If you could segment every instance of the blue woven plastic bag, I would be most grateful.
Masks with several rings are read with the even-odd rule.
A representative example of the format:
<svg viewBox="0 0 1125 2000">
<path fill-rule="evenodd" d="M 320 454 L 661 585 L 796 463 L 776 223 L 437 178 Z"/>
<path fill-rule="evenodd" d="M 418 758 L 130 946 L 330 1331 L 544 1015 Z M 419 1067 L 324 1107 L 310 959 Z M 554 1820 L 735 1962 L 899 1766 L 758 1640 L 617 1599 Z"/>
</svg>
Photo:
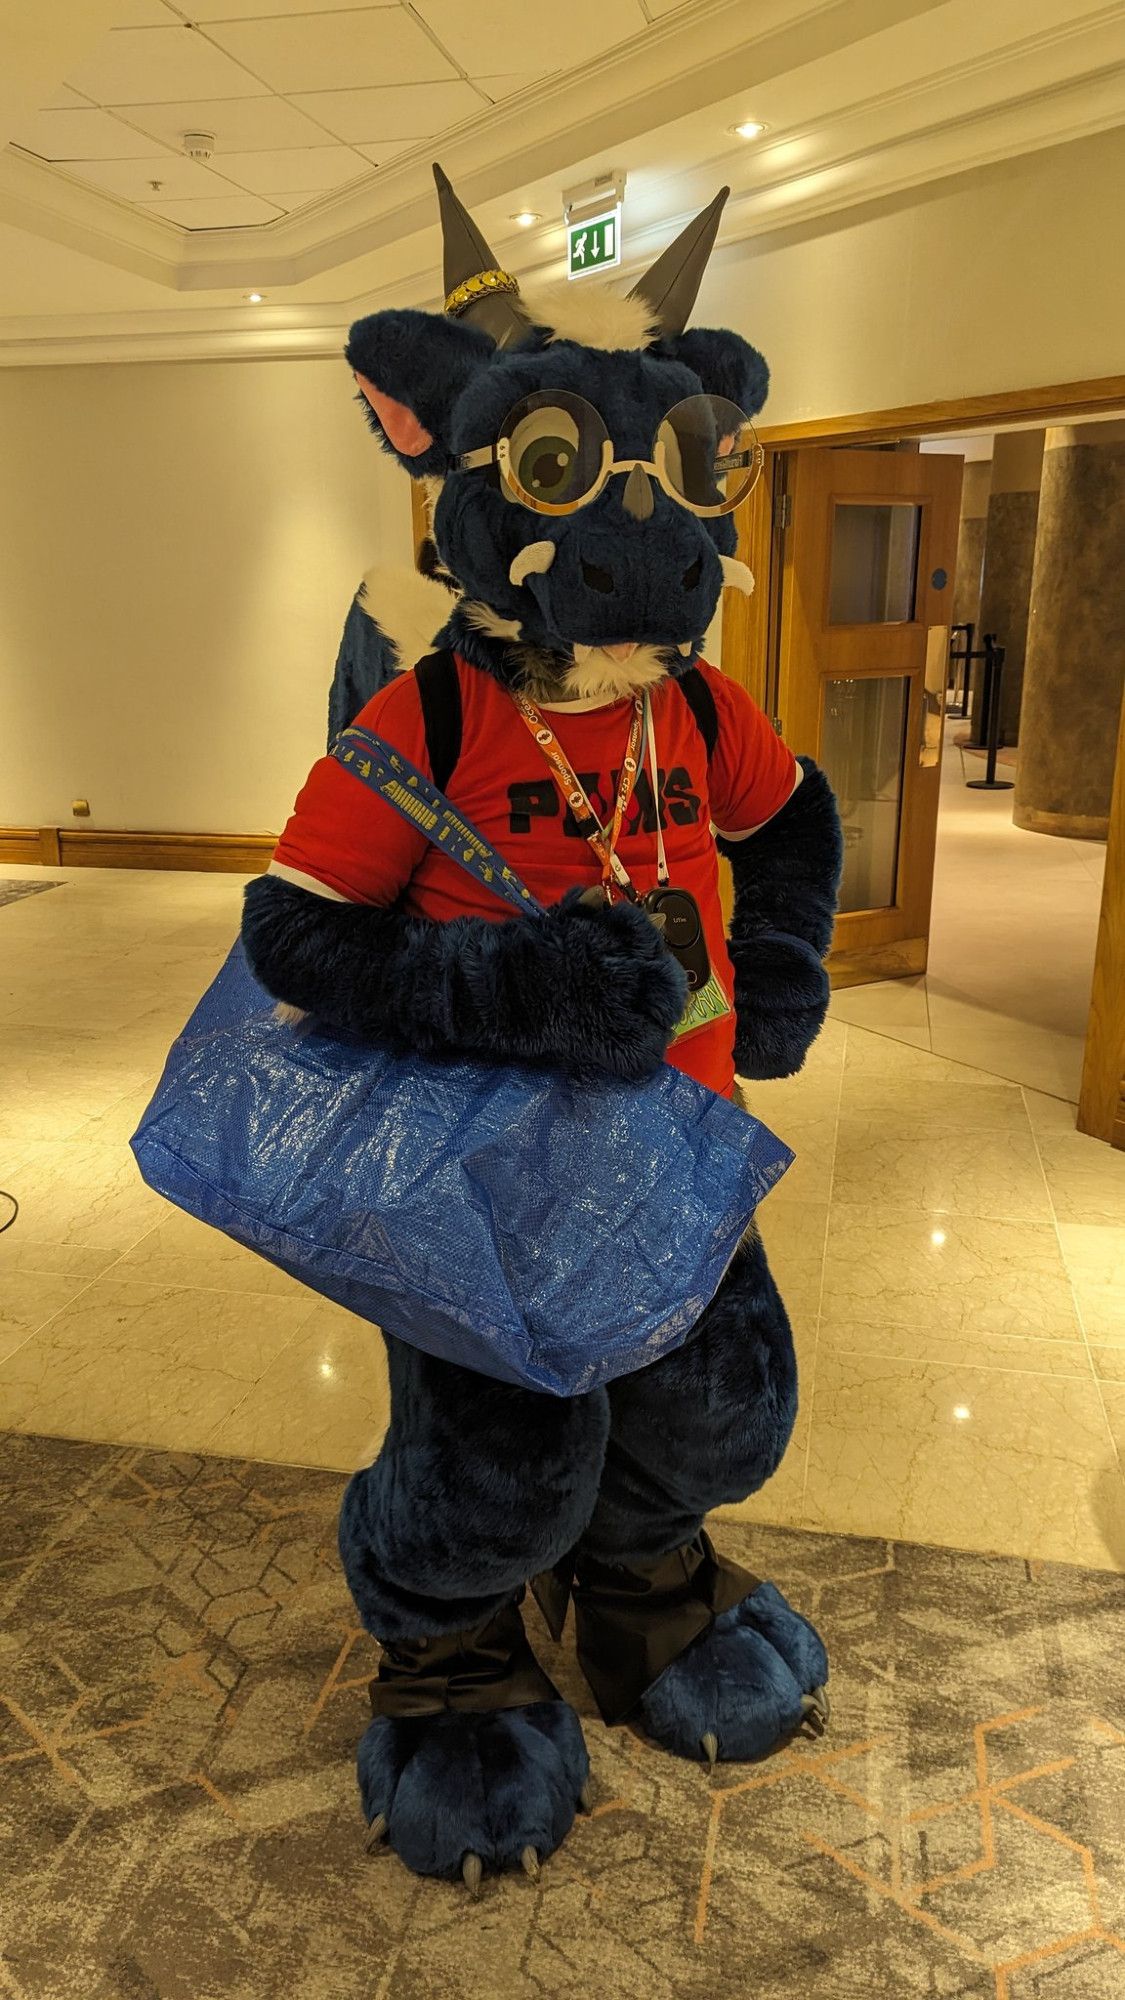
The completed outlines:
<svg viewBox="0 0 1125 2000">
<path fill-rule="evenodd" d="M 146 1183 L 188 1212 L 220 1229 L 325 1296 L 430 1354 L 535 1390 L 571 1397 L 652 1362 L 681 1344 L 713 1296 L 755 1208 L 789 1165 L 793 1154 L 757 1120 L 669 1065 L 641 1084 L 574 1082 L 558 1071 L 396 1054 L 305 1025 L 284 1025 L 237 945 L 170 1052 L 162 1080 L 131 1144 Z"/>
</svg>

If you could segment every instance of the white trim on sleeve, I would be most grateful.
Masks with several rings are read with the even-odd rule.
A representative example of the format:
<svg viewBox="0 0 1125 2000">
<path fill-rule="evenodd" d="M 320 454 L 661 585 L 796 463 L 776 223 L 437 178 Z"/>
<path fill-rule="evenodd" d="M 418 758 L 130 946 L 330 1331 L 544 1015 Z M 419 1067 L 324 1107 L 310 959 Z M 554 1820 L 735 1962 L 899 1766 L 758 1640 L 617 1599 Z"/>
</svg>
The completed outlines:
<svg viewBox="0 0 1125 2000">
<path fill-rule="evenodd" d="M 346 896 L 322 882 L 317 878 L 273 859 L 267 872 L 291 884 L 327 900 L 345 903 L 357 900 Z"/>
</svg>

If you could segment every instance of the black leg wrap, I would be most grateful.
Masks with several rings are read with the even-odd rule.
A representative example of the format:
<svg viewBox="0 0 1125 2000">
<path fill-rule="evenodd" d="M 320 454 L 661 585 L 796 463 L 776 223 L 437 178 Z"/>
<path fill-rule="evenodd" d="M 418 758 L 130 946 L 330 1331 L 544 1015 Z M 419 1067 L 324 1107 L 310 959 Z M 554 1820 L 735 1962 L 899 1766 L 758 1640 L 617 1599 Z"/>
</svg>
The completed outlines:
<svg viewBox="0 0 1125 2000">
<path fill-rule="evenodd" d="M 556 1688 L 540 1667 L 524 1631 L 518 1598 L 475 1628 L 450 1635 L 394 1643 L 384 1649 L 377 1675 L 369 1685 L 372 1713 L 377 1716 L 416 1717 L 446 1712 L 492 1712 L 561 1699 Z"/>
<path fill-rule="evenodd" d="M 689 1544 L 649 1562 L 621 1566 L 600 1562 L 578 1553 L 574 1589 L 578 1658 L 605 1722 L 622 1722 L 659 1675 L 711 1626 L 715 1618 L 756 1590 L 759 1580 L 730 1560 L 717 1555 L 706 1532 L 701 1530 Z"/>
</svg>

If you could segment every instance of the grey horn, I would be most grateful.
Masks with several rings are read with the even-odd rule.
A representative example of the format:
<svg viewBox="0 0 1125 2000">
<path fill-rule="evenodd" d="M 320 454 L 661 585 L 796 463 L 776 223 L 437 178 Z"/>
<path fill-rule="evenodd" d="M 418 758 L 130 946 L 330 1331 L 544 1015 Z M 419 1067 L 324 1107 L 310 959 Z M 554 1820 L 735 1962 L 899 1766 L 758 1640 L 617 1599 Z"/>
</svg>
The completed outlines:
<svg viewBox="0 0 1125 2000">
<path fill-rule="evenodd" d="M 715 242 L 722 212 L 730 192 L 729 187 L 723 187 L 708 206 L 685 227 L 632 289 L 629 296 L 642 298 L 650 306 L 664 337 L 674 337 L 684 331 L 696 300 L 703 275 Z"/>
<path fill-rule="evenodd" d="M 458 197 L 440 165 L 434 161 L 433 172 L 437 189 L 443 240 L 444 288 L 447 298 L 459 285 L 482 274 L 499 268 L 498 259 Z M 499 349 L 513 344 L 527 333 L 527 322 L 511 292 L 498 290 L 484 293 L 462 310 L 458 317 L 479 327 L 493 339 Z"/>
</svg>

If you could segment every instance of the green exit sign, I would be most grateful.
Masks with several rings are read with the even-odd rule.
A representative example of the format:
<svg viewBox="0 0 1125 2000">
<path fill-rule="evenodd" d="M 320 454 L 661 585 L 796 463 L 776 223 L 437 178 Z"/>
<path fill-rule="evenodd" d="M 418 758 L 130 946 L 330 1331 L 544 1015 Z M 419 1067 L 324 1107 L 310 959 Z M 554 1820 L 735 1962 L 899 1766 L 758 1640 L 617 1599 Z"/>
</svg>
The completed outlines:
<svg viewBox="0 0 1125 2000">
<path fill-rule="evenodd" d="M 619 204 L 603 214 L 567 225 L 568 251 L 568 277 L 573 279 L 589 271 L 604 269 L 621 263 L 621 209 Z"/>
</svg>

